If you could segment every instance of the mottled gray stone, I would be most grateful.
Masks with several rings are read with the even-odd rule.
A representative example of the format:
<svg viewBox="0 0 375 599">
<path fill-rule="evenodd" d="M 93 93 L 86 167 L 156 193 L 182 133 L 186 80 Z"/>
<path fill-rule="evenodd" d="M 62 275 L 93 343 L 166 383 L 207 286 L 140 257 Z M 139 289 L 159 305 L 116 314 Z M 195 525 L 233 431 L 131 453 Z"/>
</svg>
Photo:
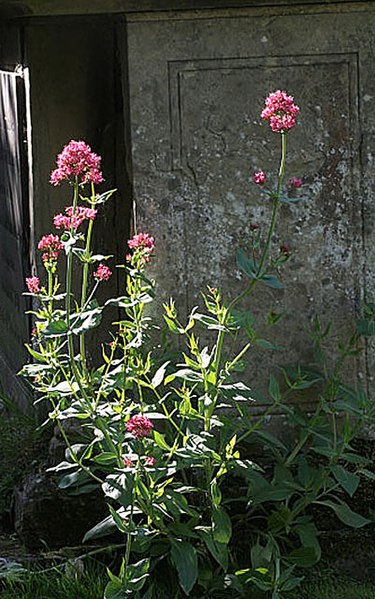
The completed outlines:
<svg viewBox="0 0 375 599">
<path fill-rule="evenodd" d="M 287 241 L 294 253 L 282 277 L 286 290 L 259 290 L 243 304 L 257 313 L 271 308 L 287 312 L 275 338 L 287 347 L 275 360 L 284 363 L 311 357 L 305 332 L 316 313 L 326 323 L 332 319 L 334 340 L 345 338 L 351 333 L 366 288 L 373 289 L 374 225 L 369 217 L 374 169 L 374 121 L 373 34 L 375 15 L 372 2 L 360 11 L 342 5 L 340 14 L 310 9 L 309 14 L 290 10 L 286 13 L 276 8 L 211 13 L 205 18 L 192 14 L 129 17 L 128 30 L 129 76 L 135 204 L 138 229 L 155 235 L 158 255 L 153 265 L 161 301 L 173 295 L 184 313 L 199 301 L 199 290 L 208 285 L 220 286 L 229 298 L 246 285 L 235 266 L 235 247 L 249 248 L 249 224 L 254 221 L 264 225 L 269 219 L 270 205 L 250 181 L 253 171 L 260 168 L 267 172 L 269 181 L 276 181 L 280 137 L 259 122 L 263 99 L 271 90 L 282 88 L 293 94 L 301 109 L 298 127 L 288 135 L 288 163 L 286 177 L 302 176 L 304 203 L 282 208 L 274 248 Z M 359 358 L 348 379 L 368 376 L 372 359 L 369 353 L 366 361 Z M 251 373 L 258 375 L 264 354 L 256 360 Z"/>
</svg>

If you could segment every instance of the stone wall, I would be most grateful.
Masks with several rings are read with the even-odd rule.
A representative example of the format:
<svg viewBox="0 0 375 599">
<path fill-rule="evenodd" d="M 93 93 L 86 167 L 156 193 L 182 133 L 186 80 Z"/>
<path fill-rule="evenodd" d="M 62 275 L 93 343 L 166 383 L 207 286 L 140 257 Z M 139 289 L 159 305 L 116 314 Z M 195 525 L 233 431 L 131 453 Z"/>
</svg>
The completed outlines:
<svg viewBox="0 0 375 599">
<path fill-rule="evenodd" d="M 131 203 L 134 199 L 136 227 L 155 235 L 158 251 L 153 267 L 158 282 L 159 304 L 173 294 L 183 313 L 199 302 L 199 290 L 208 285 L 218 285 L 230 296 L 245 285 L 235 266 L 235 248 L 248 246 L 250 222 L 267 223 L 270 207 L 251 182 L 252 171 L 263 168 L 275 181 L 280 139 L 259 121 L 263 100 L 270 90 L 281 88 L 294 95 L 302 110 L 298 127 L 288 135 L 288 176 L 302 176 L 304 203 L 283 208 L 275 248 L 286 241 L 294 253 L 283 277 L 285 290 L 257 291 L 256 298 L 244 304 L 256 312 L 270 308 L 286 312 L 277 337 L 287 349 L 276 358 L 281 363 L 310 358 L 306 333 L 314 314 L 320 313 L 324 322 L 332 320 L 335 340 L 349 335 L 366 290 L 374 290 L 374 229 L 371 212 L 374 161 L 375 95 L 373 71 L 375 9 L 372 2 L 301 2 L 187 0 L 92 2 L 44 2 L 40 0 L 11 0 L 2 6 L 4 14 L 24 17 L 12 22 L 24 40 L 19 59 L 30 69 L 34 172 L 34 216 L 36 238 L 50 230 L 51 216 L 66 204 L 65 191 L 52 190 L 47 182 L 56 154 L 70 138 L 85 138 L 103 157 L 108 187 L 120 187 L 120 195 L 102 220 L 97 242 L 109 252 L 121 256 L 128 233 Z M 371 380 L 373 348 L 369 347 L 366 359 L 359 360 L 349 379 L 358 376 Z M 260 354 L 251 373 L 255 376 L 269 356 Z M 78 17 L 55 17 L 66 14 L 87 15 Z M 107 12 L 119 15 L 90 17 Z M 15 43 L 5 43 L 14 52 Z"/>
<path fill-rule="evenodd" d="M 243 303 L 256 312 L 271 308 L 286 312 L 276 337 L 287 349 L 276 357 L 279 364 L 311 358 L 306 332 L 315 314 L 320 314 L 325 324 L 332 319 L 334 342 L 351 334 L 366 288 L 373 288 L 374 227 L 371 215 L 374 144 L 374 122 L 373 32 L 375 13 L 371 2 L 358 6 L 294 8 L 261 8 L 190 13 L 136 15 L 128 18 L 128 49 L 134 188 L 138 227 L 155 235 L 159 254 L 154 266 L 160 297 L 176 296 L 183 312 L 200 302 L 198 290 L 210 285 L 222 287 L 229 297 L 245 286 L 234 264 L 235 247 L 248 247 L 250 222 L 264 223 L 269 219 L 270 205 L 250 181 L 253 171 L 262 167 L 275 182 L 281 141 L 260 119 L 263 100 L 271 89 L 287 89 L 301 107 L 299 126 L 289 134 L 287 177 L 302 176 L 304 203 L 282 208 L 275 248 L 286 241 L 294 252 L 283 278 L 286 290 L 258 291 L 255 298 Z M 370 377 L 373 351 L 360 361 L 348 378 Z M 255 377 L 267 356 L 259 355 L 251 372 Z"/>
</svg>

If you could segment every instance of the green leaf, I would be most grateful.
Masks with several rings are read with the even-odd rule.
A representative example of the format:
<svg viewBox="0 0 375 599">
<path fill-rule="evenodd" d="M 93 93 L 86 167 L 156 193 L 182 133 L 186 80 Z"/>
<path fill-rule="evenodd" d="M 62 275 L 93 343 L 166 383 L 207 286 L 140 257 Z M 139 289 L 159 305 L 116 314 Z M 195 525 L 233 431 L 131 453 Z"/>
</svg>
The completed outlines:
<svg viewBox="0 0 375 599">
<path fill-rule="evenodd" d="M 318 531 L 315 525 L 311 522 L 306 523 L 300 524 L 295 527 L 297 533 L 301 542 L 302 546 L 307 547 L 312 547 L 314 550 L 318 561 L 321 556 L 321 548 L 318 539 Z"/>
<path fill-rule="evenodd" d="M 106 536 L 112 534 L 116 531 L 116 525 L 114 520 L 112 516 L 109 516 L 97 524 L 88 531 L 86 533 L 83 538 L 83 543 Z"/>
<path fill-rule="evenodd" d="M 107 261 L 109 259 L 113 257 L 113 255 L 106 255 L 98 254 L 94 254 L 89 257 L 89 262 L 91 263 Z"/>
<path fill-rule="evenodd" d="M 216 330 L 225 331 L 226 327 L 222 326 L 217 319 L 211 316 L 205 314 L 195 313 L 194 314 L 194 320 L 201 322 L 208 330 Z"/>
<path fill-rule="evenodd" d="M 104 599 L 127 599 L 129 596 L 127 592 L 123 582 L 118 579 L 116 580 L 111 580 L 106 586 L 104 593 Z"/>
<path fill-rule="evenodd" d="M 190 382 L 200 382 L 204 379 L 203 378 L 201 374 L 190 369 L 182 369 L 165 378 L 164 384 L 166 385 L 173 381 L 176 378 L 180 378 L 184 380 L 186 380 Z"/>
<path fill-rule="evenodd" d="M 43 337 L 56 337 L 64 335 L 66 335 L 68 331 L 67 323 L 63 320 L 57 320 L 49 323 L 46 328 L 44 328 L 41 332 L 41 333 Z"/>
<path fill-rule="evenodd" d="M 225 572 L 228 568 L 228 551 L 226 543 L 220 543 L 214 540 L 211 530 L 208 528 L 202 528 L 197 531 L 204 542 L 208 550 L 212 556 L 218 563 L 222 567 Z"/>
<path fill-rule="evenodd" d="M 73 247 L 80 238 L 80 236 L 79 235 L 75 236 L 70 233 L 71 232 L 65 231 L 61 237 L 61 242 L 63 243 L 65 254 L 67 255 L 71 252 Z"/>
<path fill-rule="evenodd" d="M 48 353 L 47 356 L 45 354 L 35 351 L 29 344 L 25 344 L 25 346 L 27 350 L 33 358 L 39 362 L 47 362 L 47 359 Z"/>
<path fill-rule="evenodd" d="M 180 584 L 186 595 L 189 595 L 197 580 L 198 574 L 198 562 L 196 550 L 191 544 L 185 541 L 175 540 L 172 542 L 171 555 L 171 559 L 177 571 Z"/>
<path fill-rule="evenodd" d="M 267 340 L 263 339 L 257 339 L 255 343 L 260 347 L 264 349 L 277 351 L 284 350 L 285 346 L 273 344 L 273 343 Z"/>
<path fill-rule="evenodd" d="M 72 333 L 76 335 L 80 335 L 95 327 L 99 326 L 102 318 L 101 311 L 102 313 L 102 308 L 96 307 L 98 306 L 92 304 L 88 309 L 80 313 L 72 315 L 71 322 L 71 329 Z"/>
<path fill-rule="evenodd" d="M 312 480 L 312 475 L 310 467 L 304 455 L 300 455 L 298 459 L 298 464 L 297 477 L 302 486 L 306 488 Z"/>
<path fill-rule="evenodd" d="M 153 437 L 156 444 L 162 449 L 166 451 L 170 451 L 171 449 L 169 445 L 166 442 L 162 434 L 155 430 L 153 430 Z"/>
<path fill-rule="evenodd" d="M 48 387 L 47 390 L 50 393 L 56 393 L 60 395 L 72 395 L 78 391 L 79 387 L 77 382 L 62 381 L 56 385 Z"/>
<path fill-rule="evenodd" d="M 121 533 L 125 533 L 128 530 L 125 522 L 116 510 L 110 505 L 108 505 L 108 507 L 114 522 L 117 528 Z"/>
<path fill-rule="evenodd" d="M 179 328 L 175 322 L 175 321 L 168 317 L 164 315 L 164 318 L 166 323 L 168 327 L 171 332 L 178 335 L 180 333 Z"/>
<path fill-rule="evenodd" d="M 320 505 L 324 505 L 331 508 L 336 514 L 339 519 L 345 524 L 351 527 L 356 528 L 360 528 L 372 522 L 370 520 L 355 512 L 353 512 L 345 502 L 336 503 L 330 500 L 325 500 L 323 501 L 317 501 L 313 502 Z"/>
<path fill-rule="evenodd" d="M 287 448 L 285 444 L 277 437 L 271 433 L 267 431 L 261 430 L 255 430 L 253 434 L 259 437 L 265 442 L 266 442 L 269 447 L 274 450 L 274 448 L 280 449 L 283 452 L 287 452 Z"/>
<path fill-rule="evenodd" d="M 305 567 L 313 566 L 319 559 L 314 548 L 315 547 L 308 547 L 304 546 L 306 547 L 301 547 L 292 551 L 286 558 L 289 562 L 294 564 L 298 566 Z"/>
<path fill-rule="evenodd" d="M 276 275 L 272 275 L 266 274 L 261 277 L 261 279 L 264 284 L 271 288 L 279 289 L 283 289 L 285 287 Z"/>
<path fill-rule="evenodd" d="M 105 306 L 110 305 L 117 307 L 128 308 L 132 307 L 139 304 L 145 304 L 154 300 L 151 294 L 146 292 L 141 294 L 137 297 L 133 299 L 128 296 L 121 296 L 116 298 L 110 299 L 105 302 Z"/>
<path fill-rule="evenodd" d="M 375 334 L 375 320 L 361 319 L 357 319 L 356 324 L 357 332 L 361 335 L 367 337 L 374 336 Z"/>
<path fill-rule="evenodd" d="M 238 248 L 236 254 L 236 262 L 239 269 L 251 279 L 256 278 L 257 272 L 257 266 L 253 259 L 248 257 L 244 251 L 240 248 Z"/>
<path fill-rule="evenodd" d="M 77 471 L 67 474 L 60 479 L 58 485 L 59 489 L 66 489 L 72 486 L 80 486 L 91 480 L 90 476 L 83 471 L 77 469 Z"/>
<path fill-rule="evenodd" d="M 301 577 L 291 576 L 293 577 L 289 577 L 284 581 L 282 582 L 281 587 L 280 587 L 283 592 L 287 592 L 292 590 L 301 584 L 305 577 Z"/>
<path fill-rule="evenodd" d="M 217 508 L 212 511 L 213 534 L 214 540 L 221 543 L 228 544 L 231 537 L 232 531 L 232 527 L 230 518 L 226 511 L 222 508 Z"/>
<path fill-rule="evenodd" d="M 252 545 L 250 553 L 251 555 L 251 564 L 253 568 L 266 567 L 268 566 L 272 557 L 272 544 L 269 540 L 266 545 L 262 546 L 260 542 L 258 537 L 256 543 Z"/>
<path fill-rule="evenodd" d="M 280 401 L 281 397 L 281 394 L 279 385 L 277 380 L 271 373 L 269 380 L 269 394 L 274 401 L 276 402 Z"/>
<path fill-rule="evenodd" d="M 375 473 L 372 472 L 367 469 L 363 468 L 360 470 L 360 474 L 361 474 L 367 478 L 368 478 L 371 480 L 375 480 Z"/>
<path fill-rule="evenodd" d="M 129 506 L 132 502 L 132 497 L 134 482 L 133 474 L 127 473 L 116 474 L 118 473 L 113 473 L 108 475 L 102 485 L 102 489 L 106 497 L 113 499 L 125 507 Z"/>
<path fill-rule="evenodd" d="M 107 465 L 114 464 L 116 463 L 117 457 L 115 453 L 111 452 L 103 452 L 92 458 L 95 463 Z"/>
<path fill-rule="evenodd" d="M 156 388 L 163 382 L 165 375 L 166 370 L 170 362 L 171 361 L 167 361 L 157 370 L 151 382 L 151 385 L 155 388 Z"/>
<path fill-rule="evenodd" d="M 147 578 L 150 565 L 150 560 L 148 558 L 140 560 L 138 563 L 128 565 L 126 572 L 126 578 L 127 586 L 131 591 L 135 592 L 140 591 L 143 587 L 145 583 Z"/>
<path fill-rule="evenodd" d="M 113 189 L 105 192 L 95 197 L 94 205 L 98 205 L 107 202 L 111 197 L 117 190 L 118 189 Z M 88 200 L 84 197 L 80 196 L 83 201 L 88 201 L 91 203 L 91 198 Z"/>
<path fill-rule="evenodd" d="M 211 488 L 211 495 L 212 503 L 215 508 L 217 508 L 220 506 L 222 498 L 222 494 L 216 479 L 215 479 L 211 481 L 210 490 Z"/>
<path fill-rule="evenodd" d="M 352 497 L 356 491 L 358 487 L 360 481 L 360 477 L 347 470 L 343 467 L 339 465 L 334 465 L 330 467 L 334 476 L 337 481 L 348 494 Z"/>
</svg>

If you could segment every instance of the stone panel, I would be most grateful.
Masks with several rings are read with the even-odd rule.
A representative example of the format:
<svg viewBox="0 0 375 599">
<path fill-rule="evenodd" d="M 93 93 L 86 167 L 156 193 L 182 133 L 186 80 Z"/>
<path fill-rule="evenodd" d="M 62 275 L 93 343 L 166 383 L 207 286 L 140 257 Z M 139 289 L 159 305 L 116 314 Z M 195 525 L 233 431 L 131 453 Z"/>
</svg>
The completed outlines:
<svg viewBox="0 0 375 599">
<path fill-rule="evenodd" d="M 333 334 L 336 341 L 349 335 L 360 307 L 364 290 L 372 287 L 373 224 L 367 220 L 373 164 L 374 142 L 369 135 L 374 125 L 373 106 L 374 101 L 372 29 L 375 23 L 374 13 L 353 13 L 349 9 L 338 14 L 272 14 L 272 8 L 266 15 L 255 9 L 239 15 L 229 12 L 198 20 L 192 15 L 181 18 L 137 18 L 128 22 L 130 99 L 135 200 L 138 227 L 156 235 L 159 255 L 153 267 L 159 283 L 160 297 L 177 296 L 178 304 L 184 311 L 199 302 L 199 290 L 207 285 L 219 285 L 229 296 L 245 285 L 235 267 L 234 256 L 237 245 L 247 248 L 250 222 L 266 223 L 271 207 L 250 181 L 253 171 L 262 167 L 271 182 L 276 180 L 280 138 L 259 122 L 263 99 L 271 89 L 288 89 L 301 107 L 299 126 L 288 135 L 288 160 L 287 177 L 302 176 L 304 202 L 291 208 L 283 206 L 275 247 L 286 241 L 292 246 L 293 256 L 283 275 L 285 291 L 257 290 L 256 298 L 246 303 L 256 312 L 267 307 L 287 312 L 277 335 L 287 349 L 277 357 L 279 363 L 308 358 L 306 329 L 310 326 L 314 314 L 320 314 L 323 322 L 333 321 Z M 359 359 L 355 374 L 371 377 L 371 357 L 369 353 L 367 364 Z M 257 373 L 264 356 L 259 356 L 253 372 Z"/>
</svg>

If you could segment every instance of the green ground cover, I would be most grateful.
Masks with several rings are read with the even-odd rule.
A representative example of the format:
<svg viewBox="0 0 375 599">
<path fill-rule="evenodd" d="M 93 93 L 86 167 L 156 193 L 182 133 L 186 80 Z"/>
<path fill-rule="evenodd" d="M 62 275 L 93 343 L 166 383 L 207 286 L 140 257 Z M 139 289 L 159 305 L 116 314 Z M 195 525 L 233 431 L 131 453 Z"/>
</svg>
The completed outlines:
<svg viewBox="0 0 375 599">
<path fill-rule="evenodd" d="M 41 574 L 27 574 L 20 580 L 7 582 L 3 581 L 0 593 L 1 599 L 102 599 L 106 581 L 105 570 L 91 567 L 83 574 L 62 574 L 58 571 Z M 312 573 L 303 585 L 295 592 L 289 594 L 288 599 L 375 599 L 375 583 L 371 582 L 365 583 L 346 578 L 333 570 L 323 571 Z M 171 590 L 166 589 L 158 594 L 154 599 L 183 599 L 182 595 L 176 594 Z M 248 599 L 270 599 L 270 596 L 249 589 Z M 176 589 L 177 593 L 181 592 Z"/>
</svg>

